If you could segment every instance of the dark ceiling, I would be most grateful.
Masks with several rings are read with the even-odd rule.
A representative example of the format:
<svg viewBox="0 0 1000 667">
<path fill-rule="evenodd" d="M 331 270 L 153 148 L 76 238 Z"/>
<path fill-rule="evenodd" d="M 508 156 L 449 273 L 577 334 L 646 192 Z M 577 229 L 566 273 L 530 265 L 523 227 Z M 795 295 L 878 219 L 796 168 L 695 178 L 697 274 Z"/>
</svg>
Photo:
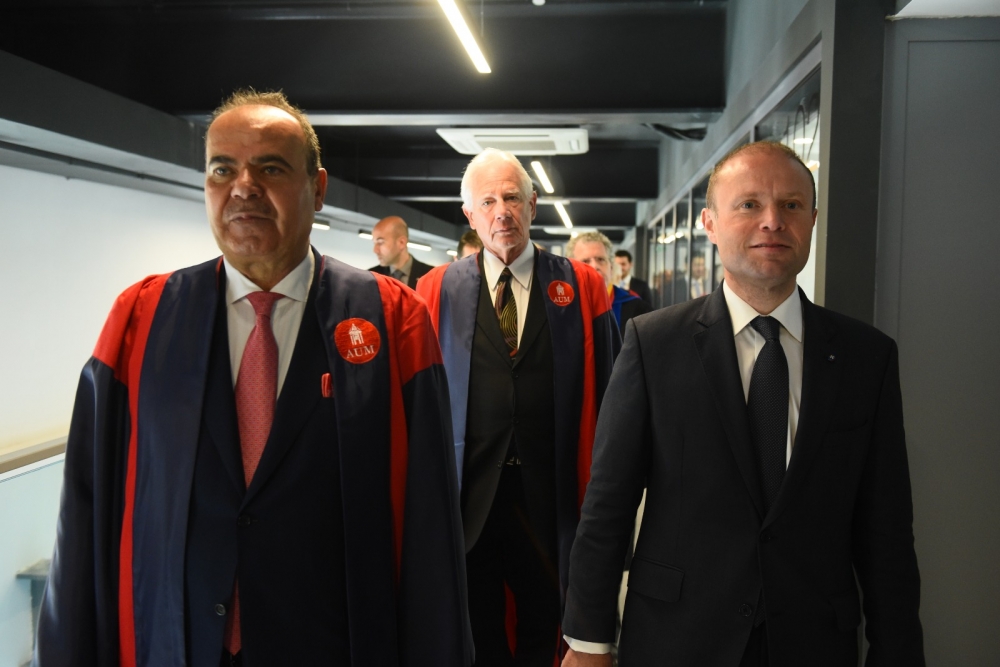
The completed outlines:
<svg viewBox="0 0 1000 667">
<path fill-rule="evenodd" d="M 541 7 L 528 0 L 459 0 L 493 71 L 485 76 L 475 70 L 434 0 L 327 0 L 319 3 L 272 0 L 145 1 L 141 0 L 5 0 L 0 7 L 0 49 L 165 112 L 201 119 L 235 88 L 280 89 L 317 120 L 325 165 L 332 175 L 461 226 L 465 224 L 457 197 L 462 170 L 470 157 L 455 152 L 434 130 L 439 127 L 586 127 L 590 138 L 589 153 L 542 158 L 556 186 L 555 196 L 566 199 L 575 225 L 620 231 L 635 224 L 635 202 L 658 196 L 658 153 L 664 127 L 703 128 L 724 106 L 725 2 L 689 0 L 549 0 Z M 552 206 L 540 206 L 536 227 L 561 225 Z"/>
</svg>

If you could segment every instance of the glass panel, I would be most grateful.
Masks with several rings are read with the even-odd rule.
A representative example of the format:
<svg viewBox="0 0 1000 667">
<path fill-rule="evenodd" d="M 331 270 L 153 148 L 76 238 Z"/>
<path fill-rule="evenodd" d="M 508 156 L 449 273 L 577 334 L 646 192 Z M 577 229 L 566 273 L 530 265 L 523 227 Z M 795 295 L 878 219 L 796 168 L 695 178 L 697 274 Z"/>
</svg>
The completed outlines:
<svg viewBox="0 0 1000 667">
<path fill-rule="evenodd" d="M 680 303 L 690 299 L 688 279 L 691 250 L 692 204 L 690 191 L 686 201 L 682 201 L 677 208 L 677 223 L 674 238 L 675 261 L 673 275 L 673 303 Z"/>
<path fill-rule="evenodd" d="M 701 210 L 705 208 L 708 179 L 707 175 L 692 191 L 692 206 L 693 226 L 691 240 L 691 262 L 689 271 L 686 298 L 698 298 L 712 291 L 712 245 L 709 241 L 701 219 Z"/>
<path fill-rule="evenodd" d="M 757 140 L 773 140 L 791 147 L 800 157 L 813 174 L 814 184 L 818 184 L 821 164 L 820 149 L 820 68 L 805 79 L 801 85 L 784 100 L 755 127 L 755 136 Z M 816 236 L 814 232 L 808 262 L 798 277 L 798 284 L 810 299 L 814 299 L 815 275 Z"/>
<path fill-rule="evenodd" d="M 674 304 L 672 294 L 672 279 L 674 268 L 674 246 L 675 240 L 674 231 L 676 226 L 677 208 L 683 204 L 678 204 L 666 215 L 662 232 L 659 240 L 661 252 L 663 256 L 663 262 L 658 281 L 662 295 L 661 300 L 661 307 Z"/>
<path fill-rule="evenodd" d="M 660 291 L 657 287 L 656 277 L 658 276 L 661 270 L 662 255 L 658 240 L 662 233 L 663 220 L 661 218 L 651 227 L 648 245 L 648 267 L 646 278 L 649 283 L 653 302 L 651 305 L 655 308 L 659 305 Z"/>
</svg>

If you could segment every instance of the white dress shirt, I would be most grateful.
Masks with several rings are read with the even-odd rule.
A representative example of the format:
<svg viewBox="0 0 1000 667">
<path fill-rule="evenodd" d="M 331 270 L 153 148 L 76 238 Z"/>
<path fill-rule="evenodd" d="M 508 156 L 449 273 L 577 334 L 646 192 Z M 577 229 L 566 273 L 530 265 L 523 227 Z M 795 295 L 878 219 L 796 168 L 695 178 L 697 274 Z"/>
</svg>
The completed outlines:
<svg viewBox="0 0 1000 667">
<path fill-rule="evenodd" d="M 484 278 L 490 291 L 490 301 L 495 304 L 497 292 L 497 283 L 504 268 L 509 268 L 512 274 L 511 286 L 517 313 L 517 336 L 519 345 L 523 331 L 529 299 L 531 285 L 533 277 L 534 259 L 535 252 L 534 247 L 530 243 L 510 265 L 505 265 L 502 260 L 497 257 L 488 250 L 483 250 L 484 264 Z"/>
<path fill-rule="evenodd" d="M 786 468 L 790 459 L 796 431 L 802 391 L 803 349 L 803 321 L 801 300 L 797 289 L 769 315 L 781 323 L 779 340 L 786 358 L 789 374 L 788 421 L 788 433 L 786 443 Z M 745 400 L 748 396 L 754 363 L 766 341 L 749 323 L 760 314 L 732 291 L 728 284 L 724 282 L 723 289 L 732 322 L 737 355 Z"/>
<path fill-rule="evenodd" d="M 302 261 L 270 291 L 285 295 L 276 302 L 272 312 L 271 323 L 278 349 L 278 383 L 276 396 L 279 395 L 290 365 L 314 271 L 314 259 L 311 249 Z M 233 386 L 235 387 L 245 346 L 256 321 L 254 308 L 246 297 L 249 293 L 263 291 L 228 262 L 224 260 L 227 281 L 226 286 L 228 337 Z"/>
<path fill-rule="evenodd" d="M 786 442 L 786 468 L 790 460 L 801 402 L 803 356 L 803 336 L 804 332 L 801 300 L 797 287 L 791 295 L 769 314 L 781 323 L 779 341 L 785 354 L 789 371 L 788 430 Z M 766 341 L 749 323 L 760 314 L 734 293 L 728 284 L 723 282 L 723 290 L 732 323 L 737 357 L 745 401 L 748 396 L 754 363 Z M 583 653 L 598 654 L 611 653 L 611 644 L 587 642 L 565 637 L 567 643 L 572 650 Z"/>
</svg>

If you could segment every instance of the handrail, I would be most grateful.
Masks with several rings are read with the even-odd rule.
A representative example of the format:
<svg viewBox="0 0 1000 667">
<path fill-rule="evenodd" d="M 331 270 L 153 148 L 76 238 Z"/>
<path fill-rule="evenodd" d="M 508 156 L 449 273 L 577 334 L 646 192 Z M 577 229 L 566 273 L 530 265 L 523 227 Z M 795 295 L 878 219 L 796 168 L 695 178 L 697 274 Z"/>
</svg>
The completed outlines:
<svg viewBox="0 0 1000 667">
<path fill-rule="evenodd" d="M 63 436 L 53 440 L 15 449 L 11 451 L 0 453 L 0 478 L 7 477 L 9 473 L 42 461 L 65 453 L 67 437 Z"/>
</svg>

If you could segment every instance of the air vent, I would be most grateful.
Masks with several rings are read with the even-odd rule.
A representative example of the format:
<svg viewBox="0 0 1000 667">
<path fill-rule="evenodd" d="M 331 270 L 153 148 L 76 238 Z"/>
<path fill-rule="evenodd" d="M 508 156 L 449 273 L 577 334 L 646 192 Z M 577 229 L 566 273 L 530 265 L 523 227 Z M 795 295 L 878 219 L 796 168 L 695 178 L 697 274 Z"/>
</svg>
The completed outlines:
<svg viewBox="0 0 1000 667">
<path fill-rule="evenodd" d="M 587 130 L 579 128 L 437 128 L 437 133 L 457 151 L 462 154 L 475 155 L 487 148 L 497 148 L 519 155 L 535 156 L 565 154 L 585 154 L 589 148 Z"/>
</svg>

